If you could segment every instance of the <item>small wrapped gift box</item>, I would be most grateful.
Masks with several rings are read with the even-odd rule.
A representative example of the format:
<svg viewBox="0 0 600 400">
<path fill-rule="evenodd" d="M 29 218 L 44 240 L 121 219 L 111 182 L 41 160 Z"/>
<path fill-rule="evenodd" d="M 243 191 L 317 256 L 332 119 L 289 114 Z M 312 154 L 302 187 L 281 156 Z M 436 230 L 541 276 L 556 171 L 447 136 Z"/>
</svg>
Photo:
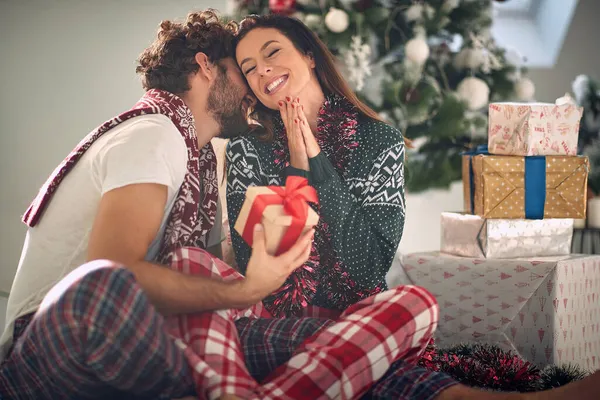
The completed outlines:
<svg viewBox="0 0 600 400">
<path fill-rule="evenodd" d="M 551 364 L 575 363 L 588 370 L 600 369 L 600 256 L 575 255 L 518 259 L 490 259 L 458 257 L 437 252 L 402 255 L 401 263 L 410 283 L 427 289 L 436 296 L 440 310 L 436 341 L 441 347 L 468 342 L 494 343 L 508 350 L 515 350 L 523 357 L 541 367 Z"/>
<path fill-rule="evenodd" d="M 441 216 L 441 252 L 465 257 L 486 258 L 511 258 L 545 256 L 566 255 L 570 254 L 573 231 L 573 219 L 550 219 L 534 220 L 512 219 L 485 219 L 478 216 L 461 213 L 444 212 Z"/>
<path fill-rule="evenodd" d="M 309 206 L 308 202 L 319 203 L 315 189 L 309 186 L 305 178 L 290 176 L 286 181 L 286 187 L 270 186 L 262 187 L 254 186 L 248 188 L 244 202 L 234 228 L 247 243 L 252 247 L 255 224 L 263 224 L 266 240 L 266 249 L 269 254 L 278 255 L 290 249 L 301 235 L 316 226 L 319 220 L 318 214 Z"/>
<path fill-rule="evenodd" d="M 589 168 L 589 159 L 584 156 L 535 156 L 531 157 L 479 155 L 465 154 L 463 158 L 463 179 L 465 211 L 485 218 L 504 219 L 580 218 L 586 218 L 587 183 Z"/>
<path fill-rule="evenodd" d="M 491 103 L 489 107 L 488 122 L 488 145 L 490 154 L 527 156 L 540 155 L 576 155 L 579 132 L 579 126 L 583 111 L 583 108 L 571 103 L 562 104 L 540 103 Z"/>
</svg>

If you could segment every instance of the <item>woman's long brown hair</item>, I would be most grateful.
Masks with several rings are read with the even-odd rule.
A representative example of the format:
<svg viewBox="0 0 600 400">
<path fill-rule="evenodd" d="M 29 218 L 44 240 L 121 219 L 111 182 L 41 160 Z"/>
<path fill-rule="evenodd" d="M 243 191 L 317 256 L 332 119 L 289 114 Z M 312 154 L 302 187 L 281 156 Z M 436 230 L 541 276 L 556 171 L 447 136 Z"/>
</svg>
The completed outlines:
<svg viewBox="0 0 600 400">
<path fill-rule="evenodd" d="M 230 22 L 229 26 L 235 33 L 235 38 L 233 42 L 233 50 L 234 54 L 239 43 L 251 30 L 258 28 L 271 28 L 276 29 L 286 36 L 303 55 L 309 55 L 313 57 L 315 64 L 315 72 L 325 96 L 332 94 L 336 94 L 346 99 L 357 108 L 359 114 L 380 121 L 385 122 L 375 111 L 361 101 L 359 99 L 343 77 L 335 64 L 334 56 L 320 39 L 303 23 L 295 18 L 277 14 L 253 15 L 246 17 L 240 24 Z M 277 111 L 269 109 L 258 101 L 249 117 L 264 127 L 264 132 L 261 136 L 268 141 L 273 139 L 273 117 L 277 115 Z"/>
</svg>

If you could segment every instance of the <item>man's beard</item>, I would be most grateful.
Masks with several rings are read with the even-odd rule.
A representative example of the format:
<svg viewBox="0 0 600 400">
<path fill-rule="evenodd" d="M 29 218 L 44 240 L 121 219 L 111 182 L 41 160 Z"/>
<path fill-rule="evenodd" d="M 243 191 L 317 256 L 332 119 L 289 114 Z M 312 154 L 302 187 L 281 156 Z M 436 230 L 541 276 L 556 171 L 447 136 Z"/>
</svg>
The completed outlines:
<svg viewBox="0 0 600 400">
<path fill-rule="evenodd" d="M 207 109 L 220 126 L 220 131 L 219 138 L 229 139 L 239 136 L 248 132 L 250 128 L 242 106 L 244 96 L 240 95 L 241 89 L 229 81 L 225 72 L 220 72 L 216 81 L 215 81 L 208 97 Z"/>
</svg>

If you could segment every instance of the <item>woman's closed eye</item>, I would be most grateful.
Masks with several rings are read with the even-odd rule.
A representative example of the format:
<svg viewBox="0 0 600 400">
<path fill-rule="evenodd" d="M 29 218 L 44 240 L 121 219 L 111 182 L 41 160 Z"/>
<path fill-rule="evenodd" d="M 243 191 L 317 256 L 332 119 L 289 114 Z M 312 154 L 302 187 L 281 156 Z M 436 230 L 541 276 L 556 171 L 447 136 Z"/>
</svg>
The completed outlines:
<svg viewBox="0 0 600 400">
<path fill-rule="evenodd" d="M 269 52 L 266 58 L 270 58 L 274 56 L 274 55 L 280 51 L 281 50 L 277 48 Z M 244 74 L 247 75 L 255 69 L 255 67 L 254 66 L 249 68 L 245 71 L 244 70 Z"/>
</svg>

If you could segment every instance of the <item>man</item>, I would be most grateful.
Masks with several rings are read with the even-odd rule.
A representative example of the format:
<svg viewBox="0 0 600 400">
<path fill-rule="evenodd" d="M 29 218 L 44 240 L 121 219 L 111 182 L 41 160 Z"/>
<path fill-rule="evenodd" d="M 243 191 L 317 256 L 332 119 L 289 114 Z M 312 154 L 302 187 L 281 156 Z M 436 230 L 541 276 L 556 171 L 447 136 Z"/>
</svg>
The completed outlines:
<svg viewBox="0 0 600 400">
<path fill-rule="evenodd" d="M 423 289 L 408 286 L 383 293 L 349 308 L 338 321 L 310 319 L 277 320 L 241 317 L 260 313 L 257 306 L 251 312 L 230 310 L 251 307 L 279 287 L 293 270 L 307 260 L 312 234 L 303 236 L 290 251 L 276 258 L 265 252 L 263 231 L 256 230 L 252 257 L 244 280 L 199 248 L 209 248 L 219 242 L 215 163 L 209 140 L 221 133 L 238 134 L 247 130 L 243 111 L 252 103 L 243 80 L 231 58 L 230 35 L 211 12 L 189 14 L 186 23 L 162 22 L 156 42 L 142 54 L 138 70 L 148 91 L 135 107 L 99 127 L 58 167 L 24 216 L 30 227 L 9 301 L 8 324 L 1 341 L 3 364 L 0 370 L 0 398 L 21 399 L 82 398 L 115 398 L 127 394 L 140 398 L 176 398 L 188 395 L 211 398 L 320 398 L 345 396 L 353 399 L 365 393 L 374 398 L 456 399 L 461 398 L 502 398 L 465 388 L 445 376 L 412 366 L 433 333 L 437 318 L 436 301 Z M 588 379 L 541 398 L 577 393 L 580 397 L 597 398 L 599 384 Z M 224 279 L 201 277 L 208 271 Z M 246 366 L 239 353 L 240 343 Z"/>
</svg>

